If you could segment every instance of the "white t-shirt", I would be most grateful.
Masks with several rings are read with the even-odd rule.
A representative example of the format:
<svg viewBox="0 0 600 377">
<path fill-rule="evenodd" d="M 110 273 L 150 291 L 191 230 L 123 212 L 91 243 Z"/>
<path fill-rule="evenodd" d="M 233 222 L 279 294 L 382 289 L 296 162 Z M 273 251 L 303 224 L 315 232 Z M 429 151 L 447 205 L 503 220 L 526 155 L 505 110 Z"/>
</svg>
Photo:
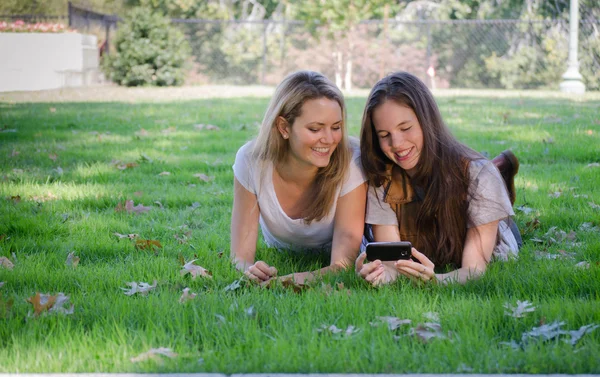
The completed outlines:
<svg viewBox="0 0 600 377">
<path fill-rule="evenodd" d="M 338 199 L 350 192 L 366 181 L 360 162 L 360 151 L 358 147 L 353 148 L 353 154 L 345 180 L 339 188 L 330 212 L 321 221 L 313 221 L 307 225 L 303 219 L 291 219 L 283 210 L 277 198 L 273 184 L 273 162 L 262 163 L 251 159 L 252 142 L 248 142 L 238 150 L 233 168 L 235 177 L 245 189 L 256 195 L 260 209 L 260 224 L 264 239 L 267 245 L 280 249 L 285 249 L 299 251 L 322 250 L 330 250 L 333 237 L 334 220 Z"/>
<path fill-rule="evenodd" d="M 472 221 L 467 227 L 475 227 L 495 221 L 500 220 L 498 229 L 499 241 L 494 250 L 495 258 L 506 260 L 510 255 L 516 255 L 518 251 L 518 244 L 507 223 L 508 218 L 514 214 L 502 177 L 492 162 L 482 159 L 472 161 L 469 166 L 470 182 L 469 191 L 471 200 L 469 201 L 468 214 Z M 365 223 L 379 225 L 398 225 L 396 213 L 389 204 L 383 201 L 384 195 L 384 184 L 375 191 L 369 186 Z"/>
</svg>

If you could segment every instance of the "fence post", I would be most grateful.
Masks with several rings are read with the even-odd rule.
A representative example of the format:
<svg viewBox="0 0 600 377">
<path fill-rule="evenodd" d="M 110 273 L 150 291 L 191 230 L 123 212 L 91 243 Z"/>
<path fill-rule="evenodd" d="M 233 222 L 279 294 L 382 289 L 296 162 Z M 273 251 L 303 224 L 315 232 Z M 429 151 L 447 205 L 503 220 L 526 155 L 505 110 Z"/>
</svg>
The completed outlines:
<svg viewBox="0 0 600 377">
<path fill-rule="evenodd" d="M 261 76 L 260 80 L 262 86 L 265 84 L 266 69 L 267 59 L 267 36 L 268 20 L 263 20 L 264 25 L 263 30 L 263 46 L 262 61 Z"/>
<path fill-rule="evenodd" d="M 582 81 L 582 77 L 579 72 L 578 53 L 578 33 L 579 17 L 578 0 L 571 0 L 570 3 L 569 30 L 569 43 L 568 66 L 567 70 L 562 77 L 563 80 L 560 84 L 560 90 L 563 92 L 579 94 L 583 94 L 585 91 L 585 86 Z"/>
<path fill-rule="evenodd" d="M 70 29 L 72 26 L 72 3 L 70 0 L 68 3 L 68 25 Z"/>
</svg>

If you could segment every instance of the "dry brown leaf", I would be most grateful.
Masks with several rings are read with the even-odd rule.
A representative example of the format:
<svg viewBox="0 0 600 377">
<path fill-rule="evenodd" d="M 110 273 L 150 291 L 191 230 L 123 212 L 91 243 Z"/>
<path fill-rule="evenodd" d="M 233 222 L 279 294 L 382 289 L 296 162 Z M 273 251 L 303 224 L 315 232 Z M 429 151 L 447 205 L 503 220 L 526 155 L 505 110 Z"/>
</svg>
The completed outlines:
<svg viewBox="0 0 600 377">
<path fill-rule="evenodd" d="M 427 342 L 434 338 L 446 339 L 448 336 L 441 331 L 441 326 L 439 323 L 429 322 L 425 322 L 427 323 L 420 324 L 416 327 L 411 329 L 407 335 L 408 336 L 412 336 L 416 337 L 424 342 Z"/>
<path fill-rule="evenodd" d="M 32 304 L 34 309 L 34 315 L 38 316 L 44 312 L 52 313 L 73 314 L 74 310 L 74 306 L 72 304 L 68 309 L 63 306 L 68 303 L 69 297 L 65 295 L 61 292 L 54 296 L 47 294 L 40 294 L 38 291 L 35 296 L 29 297 L 26 301 Z"/>
<path fill-rule="evenodd" d="M 53 161 L 56 161 L 58 157 L 57 154 L 53 153 L 51 153 L 47 156 Z"/>
<path fill-rule="evenodd" d="M 161 243 L 157 240 L 153 240 L 137 239 L 135 243 L 135 248 L 140 250 L 144 250 L 148 249 L 150 250 L 154 250 L 154 248 L 162 248 L 162 247 Z"/>
<path fill-rule="evenodd" d="M 49 110 L 51 113 L 55 113 L 56 112 L 56 108 L 52 107 L 50 107 Z"/>
<path fill-rule="evenodd" d="M 360 331 L 360 329 L 352 325 L 349 325 L 345 330 L 339 328 L 335 325 L 331 325 L 329 326 L 325 324 L 322 324 L 321 327 L 316 329 L 317 332 L 326 333 L 328 333 L 334 335 L 343 335 L 347 337 L 351 336 L 356 333 Z"/>
<path fill-rule="evenodd" d="M 193 261 L 188 262 L 183 265 L 183 269 L 180 272 L 181 276 L 185 276 L 188 273 L 192 275 L 192 279 L 194 279 L 199 276 L 201 277 L 205 277 L 212 278 L 212 273 L 204 268 L 200 266 L 194 264 L 194 263 L 197 259 L 191 260 Z"/>
<path fill-rule="evenodd" d="M 10 199 L 12 201 L 15 203 L 17 203 L 21 202 L 21 198 L 20 195 L 15 195 L 17 196 L 11 196 Z"/>
<path fill-rule="evenodd" d="M 413 322 L 409 319 L 401 319 L 397 317 L 389 316 L 378 316 L 377 319 L 384 323 L 387 323 L 389 331 L 394 331 L 404 325 L 408 325 L 412 323 Z M 377 326 L 380 324 L 378 323 L 371 323 L 372 326 Z"/>
<path fill-rule="evenodd" d="M 143 128 L 142 127 L 139 131 L 135 132 L 136 135 L 141 137 L 145 137 L 149 136 L 149 132 Z"/>
<path fill-rule="evenodd" d="M 164 171 L 158 174 L 160 176 L 166 176 L 171 175 L 171 173 L 167 171 Z"/>
<path fill-rule="evenodd" d="M 277 284 L 278 281 L 285 288 L 291 288 L 295 293 L 299 293 L 310 287 L 306 284 L 300 283 L 296 283 L 292 276 L 286 276 L 285 277 L 275 278 L 270 279 L 266 281 L 260 283 L 260 287 L 269 289 L 274 288 Z"/>
<path fill-rule="evenodd" d="M 187 287 L 183 289 L 183 293 L 179 300 L 179 303 L 183 303 L 194 299 L 197 295 L 196 293 L 190 293 L 190 288 Z"/>
<path fill-rule="evenodd" d="M 120 239 L 124 238 L 128 238 L 132 240 L 140 236 L 137 234 L 121 234 L 116 232 L 112 234 L 116 236 Z"/>
<path fill-rule="evenodd" d="M 14 149 L 13 149 L 11 154 L 10 157 L 14 157 L 19 155 L 20 153 L 20 152 Z"/>
<path fill-rule="evenodd" d="M 152 208 L 152 207 L 141 205 L 143 204 L 139 204 L 136 206 L 134 206 L 134 201 L 132 200 L 126 200 L 125 202 L 121 203 L 120 203 L 115 207 L 115 211 L 120 212 L 124 211 L 130 213 L 134 213 L 138 214 L 147 212 L 153 209 Z"/>
<path fill-rule="evenodd" d="M 504 304 L 505 311 L 505 315 L 510 316 L 516 318 L 521 318 L 525 317 L 526 313 L 533 312 L 536 308 L 530 302 L 517 300 L 516 307 L 508 303 Z"/>
<path fill-rule="evenodd" d="M 177 357 L 177 353 L 175 353 L 169 348 L 160 347 L 162 348 L 152 349 L 148 351 L 130 359 L 131 362 L 135 363 L 148 360 L 148 359 L 152 359 L 161 363 L 163 362 L 161 358 L 157 357 L 160 355 L 168 357 L 173 358 Z"/>
<path fill-rule="evenodd" d="M 209 124 L 197 124 L 193 127 L 197 130 L 206 130 L 217 131 L 221 129 L 217 126 Z"/>
<path fill-rule="evenodd" d="M 1 266 L 9 270 L 11 270 L 14 268 L 14 264 L 6 257 L 2 256 L 1 258 L 0 256 L 0 266 Z"/>
<path fill-rule="evenodd" d="M 74 252 L 72 252 L 68 254 L 65 264 L 68 266 L 75 268 L 77 267 L 80 260 L 80 258 L 79 257 L 74 255 Z"/>
<path fill-rule="evenodd" d="M 199 174 L 194 174 L 193 176 L 200 179 L 201 180 L 205 182 L 209 182 L 213 180 L 214 180 L 215 177 L 213 176 L 208 176 L 202 173 L 197 173 Z"/>
<path fill-rule="evenodd" d="M 124 170 L 134 168 L 138 166 L 138 164 L 134 162 L 129 162 L 131 163 L 119 164 L 115 165 L 117 169 L 122 170 Z"/>
<path fill-rule="evenodd" d="M 178 255 L 178 260 L 181 266 L 184 266 L 185 264 L 185 260 L 182 254 L 180 252 Z"/>
<path fill-rule="evenodd" d="M 136 293 L 138 293 L 142 295 L 147 295 L 149 291 L 153 290 L 157 285 L 157 280 L 154 280 L 152 285 L 149 284 L 144 282 L 136 283 L 138 282 L 128 282 L 125 284 L 131 287 L 129 288 L 121 288 L 124 292 L 125 295 L 131 296 L 135 294 Z"/>
<path fill-rule="evenodd" d="M 600 163 L 596 162 L 597 163 L 591 163 L 586 166 L 588 168 L 596 167 L 600 167 Z"/>
<path fill-rule="evenodd" d="M 137 191 L 133 193 L 133 195 L 139 197 L 143 196 L 143 192 L 141 191 Z"/>
</svg>

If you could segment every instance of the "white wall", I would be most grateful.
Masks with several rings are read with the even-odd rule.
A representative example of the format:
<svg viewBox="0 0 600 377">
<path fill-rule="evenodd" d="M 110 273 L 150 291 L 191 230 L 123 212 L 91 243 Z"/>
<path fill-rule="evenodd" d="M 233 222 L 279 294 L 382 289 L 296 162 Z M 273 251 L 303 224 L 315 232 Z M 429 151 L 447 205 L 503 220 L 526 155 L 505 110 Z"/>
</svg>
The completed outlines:
<svg viewBox="0 0 600 377">
<path fill-rule="evenodd" d="M 74 33 L 0 33 L 0 92 L 13 91 L 28 91 L 81 86 L 93 84 L 98 80 L 98 55 L 97 40 L 96 36 Z"/>
</svg>

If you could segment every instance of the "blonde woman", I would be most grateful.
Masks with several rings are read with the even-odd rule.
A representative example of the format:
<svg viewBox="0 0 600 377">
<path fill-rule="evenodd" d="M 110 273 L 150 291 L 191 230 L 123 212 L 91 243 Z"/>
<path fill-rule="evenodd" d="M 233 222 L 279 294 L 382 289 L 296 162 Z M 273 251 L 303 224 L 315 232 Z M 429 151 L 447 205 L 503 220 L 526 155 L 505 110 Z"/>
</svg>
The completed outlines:
<svg viewBox="0 0 600 377">
<path fill-rule="evenodd" d="M 319 72 L 299 71 L 288 76 L 278 86 L 266 112 L 257 138 L 238 149 L 234 166 L 234 198 L 231 227 L 231 257 L 237 268 L 252 280 L 261 282 L 277 277 L 277 269 L 264 261 L 255 261 L 259 223 L 266 244 L 274 248 L 306 252 L 325 249 L 331 253 L 330 265 L 317 271 L 297 272 L 291 275 L 296 282 L 302 283 L 320 274 L 351 266 L 359 252 L 364 226 L 366 194 L 366 179 L 361 169 L 358 143 L 350 143 L 347 133 L 344 98 L 338 88 Z"/>
</svg>

